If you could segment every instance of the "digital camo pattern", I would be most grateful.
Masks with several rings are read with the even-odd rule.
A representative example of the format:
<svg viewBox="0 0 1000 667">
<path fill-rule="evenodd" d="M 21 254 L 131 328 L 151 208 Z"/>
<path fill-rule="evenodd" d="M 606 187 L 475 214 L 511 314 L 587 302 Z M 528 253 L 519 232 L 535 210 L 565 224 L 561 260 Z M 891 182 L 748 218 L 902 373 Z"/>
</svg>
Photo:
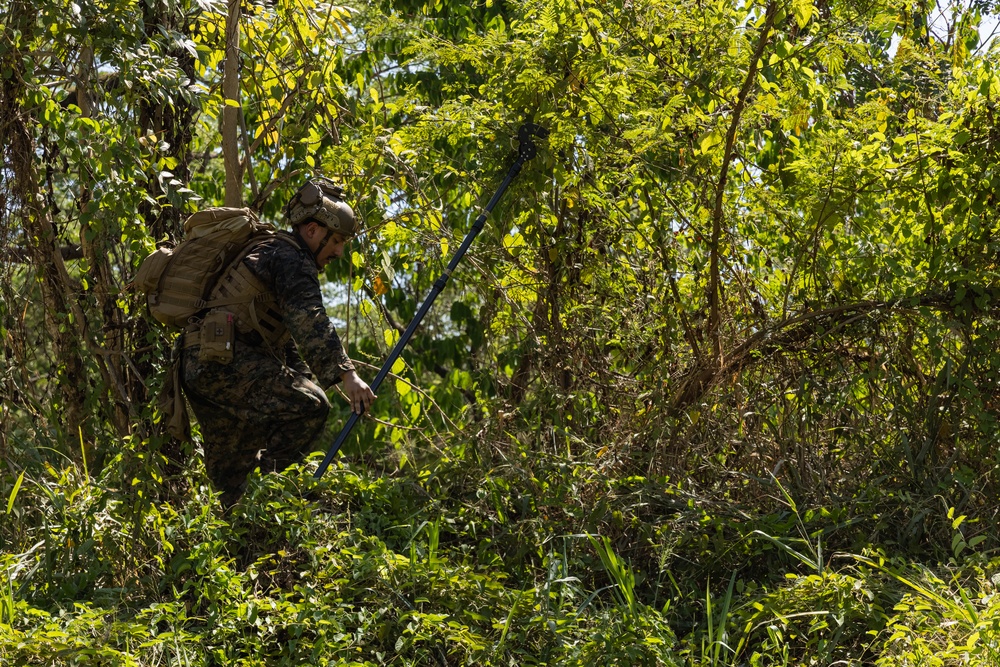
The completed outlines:
<svg viewBox="0 0 1000 667">
<path fill-rule="evenodd" d="M 244 260 L 265 285 L 272 289 L 285 323 L 293 337 L 280 355 L 243 337 L 237 339 L 231 364 L 198 361 L 198 346 L 186 349 L 183 356 L 183 387 L 201 428 L 207 473 L 228 507 L 243 493 L 248 474 L 258 465 L 262 472 L 279 471 L 300 460 L 312 450 L 313 443 L 322 432 L 331 406 L 321 386 L 329 386 L 339 381 L 343 372 L 354 369 L 323 306 L 316 265 L 309 250 L 277 238 L 261 245 Z"/>
<path fill-rule="evenodd" d="M 285 325 L 289 330 L 301 356 L 319 379 L 321 386 L 328 387 L 338 383 L 342 374 L 355 369 L 344 349 L 334 326 L 327 315 L 322 297 L 316 264 L 312 254 L 295 235 L 282 233 L 285 238 L 293 240 L 295 244 L 276 239 L 262 243 L 243 261 L 274 294 Z"/>
<path fill-rule="evenodd" d="M 182 361 L 185 393 L 201 427 L 206 468 L 213 485 L 222 493 L 223 503 L 228 506 L 234 503 L 242 493 L 249 473 L 258 465 L 262 472 L 280 471 L 304 457 L 323 430 L 331 406 L 323 390 L 304 373 L 283 362 L 266 349 L 247 345 L 237 345 L 233 362 L 227 365 L 197 361 L 197 347 L 187 350 Z M 291 342 L 286 352 L 297 356 Z"/>
</svg>

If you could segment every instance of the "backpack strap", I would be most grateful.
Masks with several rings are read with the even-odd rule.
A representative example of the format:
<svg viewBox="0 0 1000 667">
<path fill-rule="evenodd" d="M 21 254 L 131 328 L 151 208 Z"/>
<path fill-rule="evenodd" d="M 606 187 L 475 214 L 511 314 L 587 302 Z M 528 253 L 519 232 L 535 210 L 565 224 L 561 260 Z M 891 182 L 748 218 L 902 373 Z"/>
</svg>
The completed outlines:
<svg viewBox="0 0 1000 667">
<path fill-rule="evenodd" d="M 219 278 L 215 284 L 234 270 L 252 252 L 263 243 L 279 236 L 271 232 L 265 232 L 256 235 L 249 240 L 235 257 L 219 274 Z M 205 302 L 204 308 L 209 309 L 225 306 L 253 302 L 256 297 L 252 294 L 234 297 L 215 299 Z M 215 288 L 214 283 L 208 294 Z"/>
<path fill-rule="evenodd" d="M 225 306 L 247 303 L 254 299 L 253 295 L 246 296 L 242 295 L 228 298 L 206 299 L 204 297 L 195 299 L 173 298 L 168 294 L 158 294 L 158 300 L 162 303 L 167 303 L 194 309 L 200 315 L 202 311 Z M 218 274 L 220 279 L 240 264 L 246 256 L 265 241 L 275 238 L 275 234 L 268 232 L 255 235 Z M 219 280 L 215 280 L 211 285 L 204 296 L 209 296 Z"/>
</svg>

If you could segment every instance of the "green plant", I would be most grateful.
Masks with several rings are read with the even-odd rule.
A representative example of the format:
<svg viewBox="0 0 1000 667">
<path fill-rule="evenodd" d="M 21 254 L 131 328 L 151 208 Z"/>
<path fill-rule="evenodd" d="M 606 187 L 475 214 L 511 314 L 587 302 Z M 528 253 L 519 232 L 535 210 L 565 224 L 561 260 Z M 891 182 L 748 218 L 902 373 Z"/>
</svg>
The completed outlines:
<svg viewBox="0 0 1000 667">
<path fill-rule="evenodd" d="M 605 536 L 601 536 L 600 540 L 588 534 L 588 539 L 600 558 L 605 570 L 613 581 L 613 585 L 617 587 L 617 592 L 621 603 L 625 608 L 633 620 L 637 620 L 639 615 L 639 606 L 635 592 L 635 576 L 632 570 L 614 551 L 610 539 Z"/>
<path fill-rule="evenodd" d="M 719 667 L 730 664 L 735 664 L 734 660 L 739 651 L 739 647 L 733 647 L 729 645 L 728 627 L 731 622 L 730 613 L 737 573 L 733 573 L 730 580 L 720 608 L 716 612 L 711 593 L 710 583 L 706 583 L 705 601 L 706 609 L 706 632 L 701 645 L 701 665 L 709 665 L 713 667 Z M 717 617 L 713 619 L 713 611 Z"/>
<path fill-rule="evenodd" d="M 12 563 L 8 562 L 9 557 L 5 557 L 0 563 L 2 566 L 2 578 L 0 578 L 0 625 L 10 626 L 15 621 L 15 609 L 14 580 L 13 567 Z"/>
</svg>

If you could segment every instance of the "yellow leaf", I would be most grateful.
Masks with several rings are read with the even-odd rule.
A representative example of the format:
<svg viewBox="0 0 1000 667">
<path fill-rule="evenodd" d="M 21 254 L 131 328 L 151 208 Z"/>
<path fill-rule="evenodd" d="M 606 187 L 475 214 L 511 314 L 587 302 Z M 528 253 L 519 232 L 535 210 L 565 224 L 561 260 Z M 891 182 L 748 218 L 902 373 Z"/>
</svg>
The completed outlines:
<svg viewBox="0 0 1000 667">
<path fill-rule="evenodd" d="M 711 150 L 713 147 L 722 143 L 722 135 L 716 131 L 712 131 L 702 139 L 700 146 L 701 152 L 704 154 Z"/>
<path fill-rule="evenodd" d="M 426 215 L 427 224 L 430 229 L 435 231 L 439 229 L 441 225 L 442 220 L 442 216 L 440 212 L 436 210 L 429 210 Z"/>
<path fill-rule="evenodd" d="M 812 0 L 793 0 L 792 7 L 795 18 L 799 28 L 802 29 L 808 24 L 812 17 L 814 10 Z"/>
<path fill-rule="evenodd" d="M 380 296 L 386 294 L 389 290 L 380 276 L 376 276 L 373 282 L 373 290 L 376 295 Z"/>
<path fill-rule="evenodd" d="M 225 98 L 227 99 L 224 100 L 225 106 L 230 107 L 240 108 L 240 104 L 237 100 Z"/>
<path fill-rule="evenodd" d="M 401 373 L 405 368 L 405 362 L 401 358 L 397 358 L 392 367 L 392 373 L 397 374 Z"/>
<path fill-rule="evenodd" d="M 404 396 L 410 392 L 412 388 L 408 383 L 400 379 L 396 379 L 395 383 L 395 387 L 397 391 L 400 396 Z"/>
</svg>

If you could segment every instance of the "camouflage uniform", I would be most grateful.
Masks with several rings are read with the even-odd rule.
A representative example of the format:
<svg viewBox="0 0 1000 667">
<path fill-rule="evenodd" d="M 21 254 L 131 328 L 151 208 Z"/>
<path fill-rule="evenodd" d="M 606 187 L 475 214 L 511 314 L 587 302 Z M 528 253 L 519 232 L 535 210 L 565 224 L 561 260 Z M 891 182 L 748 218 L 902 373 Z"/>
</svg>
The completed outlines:
<svg viewBox="0 0 1000 667">
<path fill-rule="evenodd" d="M 323 304 L 314 256 L 300 237 L 282 232 L 284 239 L 273 238 L 259 245 L 243 261 L 276 298 L 277 307 L 292 338 L 282 351 L 269 349 L 257 332 L 237 336 L 233 361 L 228 364 L 198 361 L 198 346 L 186 349 L 183 356 L 183 387 L 202 431 L 206 469 L 227 507 L 236 501 L 244 490 L 248 474 L 258 465 L 262 472 L 279 471 L 302 459 L 322 432 L 331 406 L 322 388 L 339 382 L 343 373 L 354 370 Z"/>
</svg>

